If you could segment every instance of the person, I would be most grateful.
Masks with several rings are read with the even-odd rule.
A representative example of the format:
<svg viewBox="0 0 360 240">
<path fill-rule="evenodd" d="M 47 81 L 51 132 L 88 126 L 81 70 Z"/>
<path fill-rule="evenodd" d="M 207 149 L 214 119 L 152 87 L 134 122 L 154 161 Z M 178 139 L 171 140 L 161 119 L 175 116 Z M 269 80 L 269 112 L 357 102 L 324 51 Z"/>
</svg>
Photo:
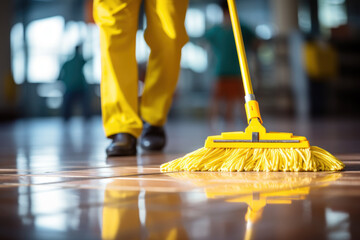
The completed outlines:
<svg viewBox="0 0 360 240">
<path fill-rule="evenodd" d="M 324 39 L 310 35 L 308 35 L 305 40 L 303 48 L 303 64 L 305 72 L 309 80 L 310 108 L 310 112 L 312 117 L 320 117 L 326 113 L 327 107 L 329 105 L 331 89 L 330 87 L 331 81 L 335 80 L 338 75 L 338 71 L 339 67 L 338 62 L 338 55 L 335 49 L 330 42 L 328 42 Z"/>
<path fill-rule="evenodd" d="M 204 37 L 209 42 L 214 53 L 216 62 L 215 65 L 215 72 L 216 80 L 211 98 L 210 120 L 213 120 L 218 115 L 220 110 L 219 103 L 223 100 L 225 107 L 225 121 L 233 125 L 234 121 L 233 113 L 236 102 L 244 103 L 244 93 L 241 79 L 241 75 L 237 53 L 234 38 L 228 7 L 227 1 L 222 1 L 220 4 L 223 14 L 223 20 L 222 24 L 217 25 L 207 30 Z M 242 22 L 241 29 L 246 49 L 250 49 L 255 43 L 256 37 L 252 30 Z"/>
<path fill-rule="evenodd" d="M 144 90 L 139 108 L 138 105 L 138 79 L 137 64 L 135 56 L 135 46 L 139 12 L 142 0 L 110 0 L 106 1 L 100 0 L 94 0 L 94 18 L 100 29 L 100 38 L 102 66 L 101 95 L 102 118 L 106 136 L 112 139 L 112 143 L 106 148 L 107 156 L 121 156 L 136 155 L 137 138 L 141 135 L 140 142 L 142 148 L 148 150 L 160 150 L 164 148 L 166 141 L 164 126 L 171 103 L 173 94 L 175 90 L 180 68 L 181 49 L 188 40 L 184 24 L 188 0 L 144 0 L 147 25 L 145 32 L 145 39 L 151 50 L 147 67 Z"/>
<path fill-rule="evenodd" d="M 82 54 L 81 47 L 81 43 L 75 47 L 75 52 L 72 58 L 67 61 L 62 65 L 59 76 L 59 80 L 63 81 L 65 88 L 65 92 L 63 100 L 63 117 L 65 121 L 69 120 L 72 114 L 73 107 L 75 103 L 80 102 L 82 107 L 83 113 L 86 119 L 90 117 L 89 111 L 87 94 L 88 86 L 83 72 L 83 68 L 86 62 Z"/>
</svg>

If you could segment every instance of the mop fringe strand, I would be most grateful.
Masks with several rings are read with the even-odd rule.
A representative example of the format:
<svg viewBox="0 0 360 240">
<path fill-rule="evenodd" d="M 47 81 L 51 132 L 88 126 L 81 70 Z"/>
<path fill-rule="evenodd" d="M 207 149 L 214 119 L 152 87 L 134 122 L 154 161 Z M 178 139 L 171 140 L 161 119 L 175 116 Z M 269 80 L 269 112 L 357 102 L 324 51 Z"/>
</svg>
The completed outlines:
<svg viewBox="0 0 360 240">
<path fill-rule="evenodd" d="M 222 171 L 226 172 L 231 171 L 263 171 L 267 172 L 280 171 L 286 172 L 317 171 L 339 171 L 344 168 L 344 164 L 334 156 L 320 147 L 312 146 L 309 148 L 225 148 L 208 148 L 204 147 L 190 153 L 181 158 L 176 159 L 170 162 L 161 165 L 161 172 L 188 171 Z"/>
</svg>

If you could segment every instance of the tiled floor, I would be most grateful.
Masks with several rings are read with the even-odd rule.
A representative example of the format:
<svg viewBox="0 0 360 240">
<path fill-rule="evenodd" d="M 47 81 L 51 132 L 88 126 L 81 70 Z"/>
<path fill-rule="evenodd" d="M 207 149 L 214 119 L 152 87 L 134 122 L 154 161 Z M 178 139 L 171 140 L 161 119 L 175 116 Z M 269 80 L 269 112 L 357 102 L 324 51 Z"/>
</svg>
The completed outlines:
<svg viewBox="0 0 360 240">
<path fill-rule="evenodd" d="M 311 123 L 272 119 L 268 123 L 272 131 L 288 131 L 307 136 L 312 144 L 322 146 L 344 161 L 346 168 L 343 172 L 295 173 L 262 173 L 252 172 L 218 173 L 195 172 L 189 173 L 160 173 L 159 164 L 173 159 L 202 146 L 207 135 L 214 134 L 203 122 L 176 121 L 168 124 L 169 145 L 163 153 L 140 152 L 137 157 L 105 158 L 104 149 L 109 142 L 103 136 L 100 118 L 85 123 L 80 119 L 74 119 L 68 124 L 63 124 L 60 119 L 36 119 L 0 125 L 0 239 L 20 238 L 25 239 L 207 239 L 360 239 L 360 144 L 358 120 L 318 120 Z"/>
</svg>

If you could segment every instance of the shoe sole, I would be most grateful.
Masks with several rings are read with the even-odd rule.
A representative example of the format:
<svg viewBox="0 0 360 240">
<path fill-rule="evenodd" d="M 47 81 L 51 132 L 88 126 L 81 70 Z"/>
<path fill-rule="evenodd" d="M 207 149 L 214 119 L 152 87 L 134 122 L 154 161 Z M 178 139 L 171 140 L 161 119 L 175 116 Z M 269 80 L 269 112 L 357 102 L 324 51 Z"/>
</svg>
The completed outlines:
<svg viewBox="0 0 360 240">
<path fill-rule="evenodd" d="M 141 148 L 148 151 L 161 151 L 165 148 L 165 144 L 164 146 L 153 148 L 155 147 L 148 147 L 144 146 L 141 144 L 140 143 Z"/>
<path fill-rule="evenodd" d="M 133 151 L 133 150 L 131 151 L 120 151 L 122 152 L 116 151 L 106 151 L 107 156 L 110 157 L 115 157 L 119 156 L 117 157 L 124 156 L 135 156 L 137 155 L 137 151 Z"/>
</svg>

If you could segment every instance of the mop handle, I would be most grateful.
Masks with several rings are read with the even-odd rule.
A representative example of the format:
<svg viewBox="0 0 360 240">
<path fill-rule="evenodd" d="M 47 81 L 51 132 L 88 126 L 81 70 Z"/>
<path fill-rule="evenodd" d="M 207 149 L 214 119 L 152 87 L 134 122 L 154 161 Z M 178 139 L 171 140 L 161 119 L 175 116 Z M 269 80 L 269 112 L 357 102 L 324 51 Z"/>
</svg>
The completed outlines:
<svg viewBox="0 0 360 240">
<path fill-rule="evenodd" d="M 251 100 L 255 100 L 254 92 L 253 92 L 251 80 L 247 62 L 246 54 L 242 36 L 241 30 L 236 7 L 235 0 L 227 0 L 228 4 L 231 21 L 234 34 L 235 44 L 236 42 L 237 53 L 239 61 L 240 71 L 241 69 L 242 78 L 245 94 L 245 101 L 247 102 Z"/>
</svg>

